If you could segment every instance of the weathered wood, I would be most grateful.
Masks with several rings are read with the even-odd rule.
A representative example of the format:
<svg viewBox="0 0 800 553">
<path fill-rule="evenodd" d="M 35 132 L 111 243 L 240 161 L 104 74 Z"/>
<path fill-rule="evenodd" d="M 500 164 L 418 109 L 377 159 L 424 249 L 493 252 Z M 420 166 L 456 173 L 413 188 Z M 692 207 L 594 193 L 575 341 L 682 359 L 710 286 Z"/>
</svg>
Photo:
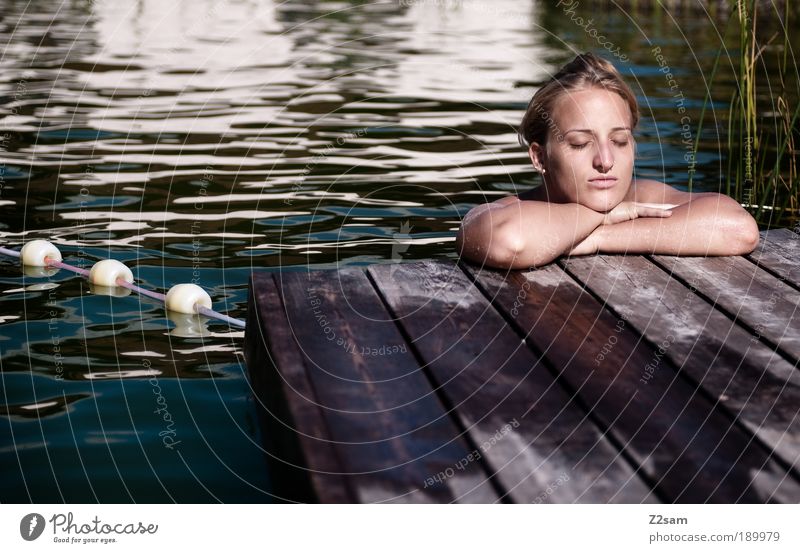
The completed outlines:
<svg viewBox="0 0 800 553">
<path fill-rule="evenodd" d="M 467 429 L 477 453 L 487 461 L 510 498 L 516 502 L 590 502 L 594 503 L 655 501 L 653 494 L 580 408 L 556 382 L 552 375 L 459 268 L 450 262 L 425 261 L 420 263 L 374 265 L 368 269 L 380 292 L 420 355 L 424 364 L 463 428 Z"/>
<path fill-rule="evenodd" d="M 678 502 L 756 502 L 775 501 L 796 502 L 800 497 L 800 486 L 769 456 L 768 452 L 677 375 L 674 368 L 654 350 L 580 287 L 558 267 L 552 265 L 535 271 L 505 275 L 497 271 L 469 269 L 493 301 L 558 371 L 566 385 L 591 411 L 666 499 Z M 657 361 L 659 367 L 645 385 L 639 380 Z"/>
<path fill-rule="evenodd" d="M 284 273 L 276 279 L 285 304 L 289 328 L 303 356 L 304 364 L 339 457 L 348 470 L 347 479 L 360 502 L 402 501 L 415 502 L 491 502 L 499 499 L 481 463 L 469 463 L 461 470 L 454 470 L 456 464 L 469 456 L 470 450 L 446 412 L 392 319 L 361 269 L 349 268 L 336 272 Z M 430 480 L 440 473 L 448 476 L 437 481 Z"/>
<path fill-rule="evenodd" d="M 761 233 L 760 243 L 755 251 L 748 256 L 759 265 L 766 268 L 792 284 L 796 287 L 800 287 L 800 235 L 786 229 L 772 229 Z"/>
<path fill-rule="evenodd" d="M 245 333 L 245 356 L 251 386 L 260 405 L 259 413 L 277 496 L 300 501 L 316 500 L 327 503 L 339 503 L 354 502 L 356 498 L 343 476 L 348 470 L 340 463 L 322 413 L 316 402 L 301 354 L 297 347 L 271 272 L 252 273 L 248 305 L 248 323 Z M 310 480 L 312 489 L 305 489 Z"/>
<path fill-rule="evenodd" d="M 707 298 L 718 308 L 724 309 L 728 314 L 757 335 L 778 346 L 787 359 L 794 361 L 800 358 L 800 292 L 742 257 L 676 257 L 659 255 L 653 257 L 670 275 L 681 279 Z"/>
<path fill-rule="evenodd" d="M 692 291 L 642 256 L 592 256 L 572 258 L 563 263 L 567 270 L 625 320 L 625 324 L 645 336 L 656 347 L 662 348 L 665 356 L 723 406 L 750 432 L 755 435 L 789 465 L 800 472 L 800 371 L 790 363 Z"/>
</svg>

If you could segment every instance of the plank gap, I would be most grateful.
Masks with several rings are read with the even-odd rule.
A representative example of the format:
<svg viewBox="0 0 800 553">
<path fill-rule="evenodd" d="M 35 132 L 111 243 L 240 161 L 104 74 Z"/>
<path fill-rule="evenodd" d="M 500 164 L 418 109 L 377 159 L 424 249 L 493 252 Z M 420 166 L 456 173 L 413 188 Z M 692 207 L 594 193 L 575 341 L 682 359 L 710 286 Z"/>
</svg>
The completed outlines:
<svg viewBox="0 0 800 553">
<path fill-rule="evenodd" d="M 366 276 L 385 308 L 391 316 L 395 325 L 408 346 L 425 377 L 435 392 L 436 396 L 442 404 L 448 415 L 453 422 L 461 436 L 473 451 L 478 450 L 480 446 L 455 414 L 456 409 L 430 371 L 429 367 L 413 342 L 410 336 L 399 322 L 399 316 L 392 308 L 371 273 L 365 270 Z M 488 464 L 486 456 L 482 455 L 477 461 L 484 470 L 486 474 L 490 484 L 497 494 L 501 503 L 511 503 L 509 499 L 509 493 L 498 480 L 493 470 Z"/>
<path fill-rule="evenodd" d="M 737 316 L 718 302 L 715 301 L 706 294 L 693 286 L 684 278 L 675 272 L 670 271 L 668 267 L 655 259 L 650 255 L 645 255 L 644 257 L 655 265 L 661 270 L 666 273 L 668 277 L 678 282 L 690 290 L 713 308 L 742 328 L 752 336 L 756 336 L 759 341 L 777 353 L 792 365 L 797 366 L 798 360 L 793 355 L 778 344 L 768 338 L 765 332 L 759 332 L 742 318 Z"/>
<path fill-rule="evenodd" d="M 562 390 L 570 396 L 575 404 L 617 451 L 619 455 L 629 466 L 635 475 L 639 478 L 648 486 L 659 502 L 668 504 L 674 502 L 657 485 L 647 474 L 627 450 L 624 445 L 597 416 L 577 391 L 569 384 L 555 365 L 528 337 L 524 330 L 496 301 L 471 271 L 470 267 L 459 260 L 458 265 L 495 310 L 518 335 L 541 361 Z"/>
<path fill-rule="evenodd" d="M 769 444 L 764 442 L 761 438 L 751 432 L 738 416 L 708 390 L 688 374 L 688 372 L 678 367 L 669 354 L 665 354 L 664 358 L 677 374 L 699 394 L 714 405 L 716 409 L 743 432 L 754 439 L 769 455 L 773 460 L 800 482 L 800 468 L 796 467 L 775 452 Z M 564 261 L 559 260 L 558 265 L 578 283 L 586 293 L 602 304 L 604 308 L 619 318 L 625 318 L 623 313 L 621 313 L 596 293 L 579 278 Z M 628 324 L 627 328 L 632 332 L 640 337 L 639 339 L 655 349 L 659 346 L 645 334 L 636 329 L 634 325 Z M 667 277 L 681 283 L 688 290 L 692 290 L 687 284 L 673 274 L 667 273 Z M 647 256 L 641 256 L 660 270 L 665 269 Z M 695 294 L 715 309 L 716 305 L 701 294 Z M 739 324 L 735 319 L 729 317 L 734 323 Z"/>
</svg>

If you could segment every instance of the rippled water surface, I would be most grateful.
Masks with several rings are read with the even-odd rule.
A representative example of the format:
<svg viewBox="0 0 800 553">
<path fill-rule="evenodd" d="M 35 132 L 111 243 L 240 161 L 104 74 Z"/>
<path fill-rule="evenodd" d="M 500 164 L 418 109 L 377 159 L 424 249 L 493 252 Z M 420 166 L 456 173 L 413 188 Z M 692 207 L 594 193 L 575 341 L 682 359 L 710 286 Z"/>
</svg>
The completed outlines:
<svg viewBox="0 0 800 553">
<path fill-rule="evenodd" d="M 717 48 L 696 15 L 632 19 L 624 13 L 588 14 L 630 61 L 616 59 L 553 3 L 514 1 L 247 1 L 101 2 L 0 2 L 0 158 L 0 245 L 17 249 L 26 241 L 40 237 L 56 243 L 69 263 L 84 267 L 109 256 L 127 263 L 140 285 L 162 291 L 179 282 L 196 282 L 210 292 L 216 309 L 244 319 L 249 272 L 255 269 L 329 267 L 436 257 L 455 259 L 452 242 L 460 219 L 471 207 L 538 183 L 524 151 L 517 144 L 515 129 L 535 88 L 576 49 L 593 49 L 615 61 L 639 94 L 644 111 L 638 138 L 638 172 L 683 187 L 687 173 L 681 121 L 685 115 L 696 125 L 705 90 L 702 83 Z M 270 483 L 242 353 L 243 333 L 216 322 L 193 323 L 170 318 L 148 298 L 104 296 L 64 270 L 47 277 L 24 275 L 14 259 L 0 258 L 0 356 L 3 398 L 0 407 L 0 501 L 142 502 L 271 501 Z M 706 129 L 694 185 L 717 191 L 723 162 L 716 147 L 722 122 Z M 682 114 L 652 52 L 661 46 L 684 96 Z M 720 99 L 709 109 L 725 111 L 730 83 L 722 71 Z"/>
</svg>

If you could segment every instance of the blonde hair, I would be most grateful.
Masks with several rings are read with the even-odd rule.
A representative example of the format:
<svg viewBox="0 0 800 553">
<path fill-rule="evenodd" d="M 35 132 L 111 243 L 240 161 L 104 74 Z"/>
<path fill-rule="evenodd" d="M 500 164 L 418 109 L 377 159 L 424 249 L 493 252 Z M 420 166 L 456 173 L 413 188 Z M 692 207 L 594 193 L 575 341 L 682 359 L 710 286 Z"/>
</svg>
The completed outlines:
<svg viewBox="0 0 800 553">
<path fill-rule="evenodd" d="M 623 98 L 630 108 L 631 116 L 631 131 L 635 128 L 639 119 L 638 103 L 633 92 L 613 65 L 608 61 L 592 53 L 588 52 L 576 56 L 573 60 L 565 65 L 535 93 L 529 104 L 518 131 L 519 143 L 527 149 L 534 143 L 546 145 L 548 129 L 552 128 L 558 137 L 562 136 L 552 119 L 552 112 L 556 101 L 564 94 L 568 94 L 573 91 L 595 87 L 614 92 Z"/>
</svg>

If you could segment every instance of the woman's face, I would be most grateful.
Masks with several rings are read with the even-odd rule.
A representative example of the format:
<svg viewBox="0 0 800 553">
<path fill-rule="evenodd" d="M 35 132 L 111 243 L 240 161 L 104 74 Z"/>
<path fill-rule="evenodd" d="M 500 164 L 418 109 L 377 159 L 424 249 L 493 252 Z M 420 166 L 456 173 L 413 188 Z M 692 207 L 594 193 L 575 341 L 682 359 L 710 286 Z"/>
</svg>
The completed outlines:
<svg viewBox="0 0 800 553">
<path fill-rule="evenodd" d="M 590 88 L 564 94 L 556 101 L 551 114 L 552 123 L 548 131 L 547 147 L 543 148 L 537 144 L 531 145 L 530 154 L 534 166 L 544 171 L 543 176 L 549 201 L 561 203 L 577 203 L 599 212 L 610 211 L 625 198 L 630 188 L 634 161 L 634 145 L 631 130 L 632 116 L 628 105 L 618 93 L 598 88 Z"/>
</svg>

